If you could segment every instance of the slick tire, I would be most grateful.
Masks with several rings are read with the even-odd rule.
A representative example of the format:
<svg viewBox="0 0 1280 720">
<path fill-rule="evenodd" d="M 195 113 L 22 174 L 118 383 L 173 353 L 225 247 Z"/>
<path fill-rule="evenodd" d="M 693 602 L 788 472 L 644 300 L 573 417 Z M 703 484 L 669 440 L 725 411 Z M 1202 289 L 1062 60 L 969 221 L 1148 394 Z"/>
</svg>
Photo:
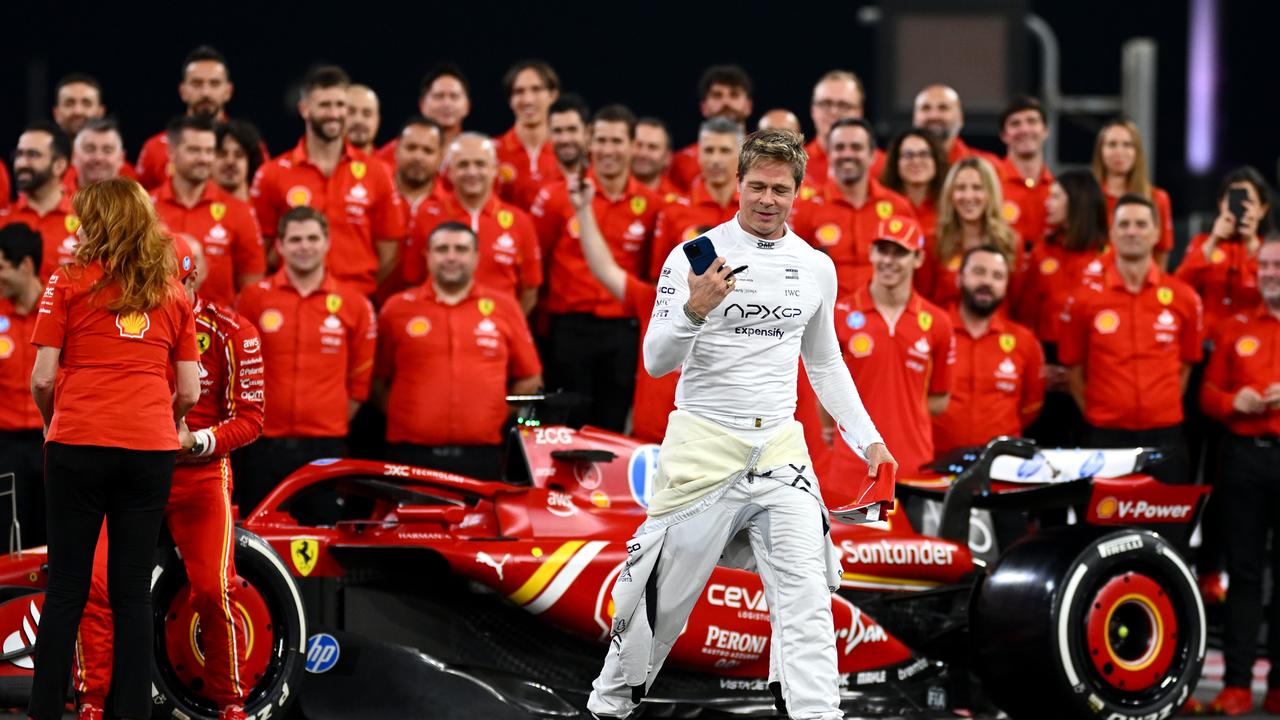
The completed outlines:
<svg viewBox="0 0 1280 720">
<path fill-rule="evenodd" d="M 1205 612 L 1193 575 L 1179 553 L 1159 535 L 1143 530 L 1116 530 L 1076 526 L 1038 533 L 1011 547 L 976 587 L 970 609 L 975 667 L 989 696 L 1014 719 L 1051 720 L 1086 717 L 1104 720 L 1147 720 L 1172 717 L 1192 694 L 1204 661 L 1206 637 Z"/>
<path fill-rule="evenodd" d="M 285 565 L 265 541 L 245 530 L 237 528 L 235 536 L 235 563 L 243 594 L 252 598 L 241 603 L 239 610 L 246 622 L 254 625 L 257 645 L 249 651 L 256 660 L 256 671 L 242 673 L 242 681 L 251 687 L 244 707 L 250 718 L 282 718 L 293 702 L 305 663 L 305 617 L 300 595 Z M 181 606 L 189 590 L 185 568 L 176 551 L 171 548 L 158 559 L 153 574 L 152 593 L 156 648 L 153 676 L 153 718 L 216 720 L 220 709 L 183 679 L 192 675 L 183 665 L 192 661 L 190 655 L 172 651 L 190 636 L 190 646 L 195 647 L 195 632 L 186 627 L 173 608 Z"/>
</svg>

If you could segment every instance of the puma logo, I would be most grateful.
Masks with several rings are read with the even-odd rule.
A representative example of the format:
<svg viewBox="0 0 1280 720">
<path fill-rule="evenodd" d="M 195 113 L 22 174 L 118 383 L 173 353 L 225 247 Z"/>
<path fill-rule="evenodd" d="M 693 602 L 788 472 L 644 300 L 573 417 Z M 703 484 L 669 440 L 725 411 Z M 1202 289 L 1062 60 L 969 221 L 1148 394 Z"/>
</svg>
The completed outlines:
<svg viewBox="0 0 1280 720">
<path fill-rule="evenodd" d="M 511 558 L 510 554 L 505 554 L 500 561 L 496 561 L 487 553 L 482 551 L 477 553 L 476 558 L 476 562 L 487 565 L 495 570 L 500 581 L 503 581 L 503 565 Z"/>
</svg>

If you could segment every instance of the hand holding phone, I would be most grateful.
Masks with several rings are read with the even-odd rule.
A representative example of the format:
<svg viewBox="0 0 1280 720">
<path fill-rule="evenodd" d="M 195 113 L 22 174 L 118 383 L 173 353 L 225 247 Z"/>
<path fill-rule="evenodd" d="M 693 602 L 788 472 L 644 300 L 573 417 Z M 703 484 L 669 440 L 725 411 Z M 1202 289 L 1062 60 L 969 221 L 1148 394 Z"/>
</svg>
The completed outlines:
<svg viewBox="0 0 1280 720">
<path fill-rule="evenodd" d="M 1230 187 L 1227 192 L 1227 200 L 1228 210 L 1235 219 L 1237 229 L 1245 217 L 1246 210 L 1246 203 L 1248 200 L 1248 189 L 1240 187 Z"/>
<path fill-rule="evenodd" d="M 683 249 L 690 263 L 691 268 L 695 275 L 703 275 L 710 266 L 717 256 L 713 243 L 708 237 L 702 235 L 684 244 Z"/>
</svg>

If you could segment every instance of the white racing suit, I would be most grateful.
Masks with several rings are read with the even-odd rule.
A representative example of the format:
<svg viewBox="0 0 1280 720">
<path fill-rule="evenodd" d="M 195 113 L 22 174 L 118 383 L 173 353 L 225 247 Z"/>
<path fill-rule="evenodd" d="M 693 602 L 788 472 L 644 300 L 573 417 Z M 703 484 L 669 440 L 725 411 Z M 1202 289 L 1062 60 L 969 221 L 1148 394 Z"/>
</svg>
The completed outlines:
<svg viewBox="0 0 1280 720">
<path fill-rule="evenodd" d="M 827 513 L 804 445 L 801 425 L 793 420 L 771 428 L 746 433 L 731 431 L 686 412 L 675 412 L 659 456 L 658 487 L 678 486 L 692 478 L 720 482 L 715 490 L 669 513 L 648 518 L 628 544 L 628 560 L 613 589 L 615 611 L 608 654 L 588 701 L 588 709 L 603 717 L 625 717 L 635 708 L 653 682 L 717 563 L 743 568 L 753 559 L 764 586 L 772 627 L 770 680 L 781 684 L 781 695 L 792 718 L 841 718 L 830 593 L 838 588 L 841 575 L 838 553 L 827 536 Z"/>
</svg>

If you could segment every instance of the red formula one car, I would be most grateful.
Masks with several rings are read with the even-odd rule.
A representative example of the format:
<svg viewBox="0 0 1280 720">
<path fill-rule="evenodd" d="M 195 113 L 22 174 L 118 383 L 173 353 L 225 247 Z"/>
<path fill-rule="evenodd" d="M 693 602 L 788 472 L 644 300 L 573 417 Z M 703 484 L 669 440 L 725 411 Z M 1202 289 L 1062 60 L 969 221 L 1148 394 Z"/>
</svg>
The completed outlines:
<svg viewBox="0 0 1280 720">
<path fill-rule="evenodd" d="M 584 697 L 602 661 L 612 613 L 610 590 L 626 559 L 626 541 L 641 522 L 652 493 L 659 447 L 593 428 L 523 426 L 514 434 L 506 483 L 489 482 L 408 466 L 357 460 L 319 460 L 291 475 L 245 521 L 237 557 L 247 600 L 242 602 L 256 687 L 249 708 L 260 719 L 298 710 L 308 718 L 407 717 L 584 717 Z M 1029 441 L 1003 438 L 944 464 L 950 473 L 931 479 L 899 480 L 897 505 L 880 524 L 833 525 L 830 536 L 843 555 L 844 585 L 832 602 L 844 708 L 851 714 L 949 716 L 952 708 L 1003 710 L 1016 718 L 1162 718 L 1172 715 L 1195 687 L 1206 650 L 1204 610 L 1191 572 L 1179 553 L 1204 504 L 1206 488 L 1164 486 L 1140 471 L 1159 454 L 1149 450 L 1039 450 Z M 768 684 L 770 613 L 758 575 L 718 566 L 640 712 L 654 716 L 774 715 L 777 711 Z M 157 565 L 157 717 L 208 718 L 212 707 L 199 696 L 201 662 L 197 619 L 185 605 L 176 556 Z M 0 563 L 0 581 L 12 597 L 0 610 L 10 694 L 17 695 L 38 618 L 39 594 L 26 594 L 44 581 L 38 552 Z M 322 494 L 339 499 L 344 518 L 326 527 L 299 522 L 293 513 Z M 999 552 L 990 526 L 975 533 L 972 518 L 988 516 L 1026 536 Z M 916 531 L 928 500 L 942 503 L 932 535 Z M 313 632 L 304 646 L 303 605 Z"/>
</svg>

